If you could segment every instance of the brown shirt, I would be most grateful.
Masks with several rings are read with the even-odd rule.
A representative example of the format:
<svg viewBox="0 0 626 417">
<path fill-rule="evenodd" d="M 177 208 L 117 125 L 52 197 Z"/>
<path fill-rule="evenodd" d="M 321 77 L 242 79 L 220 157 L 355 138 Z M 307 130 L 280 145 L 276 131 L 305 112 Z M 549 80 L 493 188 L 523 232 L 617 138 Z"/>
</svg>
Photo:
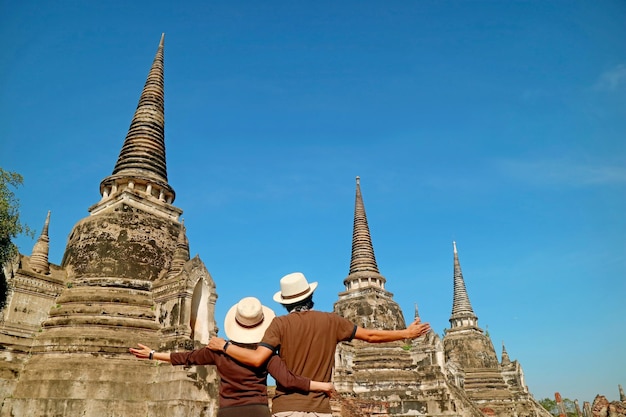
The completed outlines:
<svg viewBox="0 0 626 417">
<path fill-rule="evenodd" d="M 337 342 L 353 340 L 357 326 L 336 314 L 316 311 L 306 311 L 304 312 L 293 312 L 283 316 L 276 317 L 269 326 L 260 344 L 273 350 L 278 349 L 279 355 L 285 362 L 287 368 L 297 375 L 301 375 L 314 380 L 326 382 L 331 381 L 335 350 Z M 322 392 L 315 392 L 303 393 L 290 390 L 277 381 L 276 394 L 272 402 L 272 413 L 292 411 L 331 413 L 330 404 L 327 396 Z"/>
<path fill-rule="evenodd" d="M 259 368 L 250 367 L 238 362 L 221 352 L 216 352 L 206 348 L 185 352 L 174 352 L 169 355 L 172 365 L 215 365 L 220 376 L 219 391 L 219 404 L 220 408 L 257 404 L 268 405 L 267 390 L 267 375 L 268 371 L 280 384 L 284 384 L 297 391 L 308 392 L 310 384 L 310 379 L 292 374 L 278 356 L 274 355 L 270 358 L 266 365 Z"/>
</svg>

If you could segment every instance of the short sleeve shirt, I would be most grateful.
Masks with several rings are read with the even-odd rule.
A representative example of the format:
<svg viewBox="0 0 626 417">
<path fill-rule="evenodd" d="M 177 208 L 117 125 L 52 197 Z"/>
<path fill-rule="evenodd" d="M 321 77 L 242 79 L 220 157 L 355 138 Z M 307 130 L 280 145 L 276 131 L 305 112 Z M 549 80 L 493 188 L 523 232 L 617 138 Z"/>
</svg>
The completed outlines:
<svg viewBox="0 0 626 417">
<path fill-rule="evenodd" d="M 280 356 L 285 362 L 288 369 L 295 374 L 315 380 L 327 382 L 331 381 L 336 346 L 338 342 L 353 340 L 357 327 L 352 322 L 336 314 L 316 311 L 306 311 L 302 312 L 293 312 L 283 316 L 276 317 L 269 326 L 260 344 L 273 350 L 278 350 Z M 272 412 L 296 411 L 330 413 L 330 406 L 327 395 L 320 392 L 310 392 L 305 394 L 287 389 L 278 383 L 273 402 Z"/>
</svg>

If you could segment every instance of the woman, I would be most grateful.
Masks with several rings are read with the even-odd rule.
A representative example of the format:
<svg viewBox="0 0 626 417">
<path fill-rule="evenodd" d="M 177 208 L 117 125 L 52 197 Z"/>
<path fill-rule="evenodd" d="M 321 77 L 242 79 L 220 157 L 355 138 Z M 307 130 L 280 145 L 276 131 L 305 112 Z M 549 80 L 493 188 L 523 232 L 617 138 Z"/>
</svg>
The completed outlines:
<svg viewBox="0 0 626 417">
<path fill-rule="evenodd" d="M 231 358 L 222 351 L 218 352 L 205 348 L 184 352 L 163 353 L 157 352 L 142 344 L 138 344 L 139 348 L 130 348 L 130 352 L 138 358 L 169 362 L 173 365 L 215 365 L 220 376 L 218 417 L 233 417 L 237 416 L 258 417 L 270 417 L 267 394 L 267 377 L 268 371 L 281 386 L 296 391 L 306 392 L 311 391 L 323 391 L 329 393 L 334 389 L 332 383 L 313 381 L 308 378 L 294 375 L 287 368 L 284 362 L 277 355 L 273 355 L 264 366 L 257 368 L 244 365 Z M 262 305 L 259 300 L 253 297 L 246 297 L 241 300 L 228 311 L 224 323 L 225 334 L 230 340 L 225 343 L 223 350 L 227 350 L 229 344 L 255 349 L 275 315 L 271 309 Z"/>
</svg>

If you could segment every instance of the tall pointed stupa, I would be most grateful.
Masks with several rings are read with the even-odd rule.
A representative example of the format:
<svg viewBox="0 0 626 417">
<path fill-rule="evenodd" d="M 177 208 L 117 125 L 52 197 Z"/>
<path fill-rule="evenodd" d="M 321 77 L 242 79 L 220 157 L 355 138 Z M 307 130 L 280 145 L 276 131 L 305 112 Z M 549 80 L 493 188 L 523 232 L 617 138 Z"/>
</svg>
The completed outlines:
<svg viewBox="0 0 626 417">
<path fill-rule="evenodd" d="M 343 396 L 354 397 L 355 406 L 365 409 L 372 415 L 390 416 L 423 415 L 478 417 L 482 415 L 462 392 L 449 385 L 445 374 L 442 345 L 439 336 L 432 331 L 418 340 L 376 344 L 370 344 L 356 340 L 339 344 L 337 348 L 335 369 L 333 379 L 336 388 Z M 340 293 L 334 305 L 334 312 L 365 328 L 382 329 L 402 329 L 406 327 L 403 314 L 399 306 L 393 299 L 393 294 L 385 290 L 386 279 L 379 273 L 362 196 L 359 177 L 357 177 L 351 258 L 348 276 L 344 280 L 345 291 Z M 414 314 L 416 320 L 419 316 L 416 304 Z M 343 414 L 341 408 L 336 413 Z"/>
<path fill-rule="evenodd" d="M 49 251 L 49 238 L 48 234 L 50 218 L 50 210 L 48 212 L 42 231 L 33 249 L 31 256 L 31 268 L 38 273 L 49 274 L 50 270 L 48 259 Z"/>
<path fill-rule="evenodd" d="M 90 209 L 92 213 L 107 206 L 104 202 L 108 202 L 123 189 L 136 190 L 144 195 L 171 205 L 175 198 L 175 194 L 167 179 L 165 144 L 164 82 L 164 34 L 163 34 L 142 92 L 133 118 L 117 161 L 111 175 L 105 178 L 99 186 L 103 201 Z M 177 218 L 181 212 L 174 209 L 171 215 Z M 165 203 L 161 206 L 168 207 Z"/>
<path fill-rule="evenodd" d="M 348 277 L 344 280 L 344 284 L 349 289 L 353 287 L 376 287 L 384 289 L 385 278 L 379 272 L 375 256 L 368 224 L 360 186 L 360 177 L 356 176 L 356 189 L 353 230 L 351 259 Z"/>
<path fill-rule="evenodd" d="M 199 257 L 190 260 L 185 228 L 179 220 L 182 210 L 172 205 L 176 194 L 167 179 L 164 120 L 164 35 L 160 42 L 127 135 L 112 173 L 100 183 L 101 200 L 89 209 L 90 214 L 75 225 L 69 236 L 61 266 L 67 275 L 66 285 L 41 324 L 40 332 L 34 335 L 27 360 L 10 396 L 3 404 L 0 416 L 52 415 L 83 416 L 212 416 L 217 406 L 217 380 L 214 369 L 201 367 L 189 369 L 175 368 L 138 360 L 127 351 L 140 342 L 158 350 L 190 349 L 216 332 L 214 308 L 216 297 L 214 282 Z"/>
<path fill-rule="evenodd" d="M 499 363 L 493 344 L 489 336 L 478 325 L 478 318 L 471 305 L 461 269 L 456 243 L 453 241 L 453 300 L 452 313 L 449 320 L 451 325 L 443 339 L 444 352 L 450 378 L 460 386 L 484 414 L 501 417 L 518 416 L 550 416 L 530 395 L 524 382 L 523 373 L 517 361 L 511 362 L 503 346 L 503 364 Z"/>
<path fill-rule="evenodd" d="M 478 328 L 478 319 L 473 310 L 467 292 L 457 252 L 456 242 L 453 242 L 454 269 L 453 304 L 451 318 L 450 316 L 451 330 L 457 331 L 472 329 L 482 333 L 482 330 Z"/>
<path fill-rule="evenodd" d="M 499 363 L 493 345 L 489 337 L 485 335 L 482 329 L 478 327 L 478 319 L 471 306 L 460 264 L 456 243 L 453 241 L 453 279 L 454 287 L 452 313 L 449 319 L 451 326 L 446 332 L 444 339 L 444 344 L 446 359 L 455 363 L 464 369 L 488 369 L 499 370 Z"/>
<path fill-rule="evenodd" d="M 386 279 L 380 274 L 377 264 L 360 187 L 360 177 L 356 176 L 356 190 L 351 257 L 348 276 L 344 280 L 345 292 L 339 293 L 339 299 L 334 306 L 335 312 L 351 320 L 356 324 L 365 328 L 390 329 L 401 329 L 406 327 L 404 317 L 399 306 L 393 299 L 393 294 L 385 290 Z"/>
</svg>

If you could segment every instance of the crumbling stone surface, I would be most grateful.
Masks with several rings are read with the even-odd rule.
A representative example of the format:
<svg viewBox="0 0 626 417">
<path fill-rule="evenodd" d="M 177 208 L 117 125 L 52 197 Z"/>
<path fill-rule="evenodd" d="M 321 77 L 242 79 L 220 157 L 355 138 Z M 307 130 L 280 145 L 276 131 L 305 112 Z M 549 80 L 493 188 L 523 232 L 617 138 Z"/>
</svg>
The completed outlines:
<svg viewBox="0 0 626 417">
<path fill-rule="evenodd" d="M 402 329 L 406 328 L 404 316 L 398 304 L 388 296 L 389 293 L 376 288 L 369 288 L 344 297 L 340 296 L 340 300 L 335 303 L 334 310 L 336 313 L 346 318 L 361 327 L 366 328 L 372 328 L 390 330 Z"/>
<path fill-rule="evenodd" d="M 109 210 L 83 219 L 75 226 L 70 235 L 62 263 L 70 279 L 77 277 L 108 277 L 131 278 L 137 280 L 154 281 L 169 269 L 175 248 L 180 225 L 176 222 L 144 212 L 140 209 L 127 204 L 120 204 Z"/>
<path fill-rule="evenodd" d="M 452 361 L 458 364 L 464 369 L 499 369 L 499 363 L 491 340 L 486 336 L 478 331 L 458 332 L 453 332 L 449 331 L 446 335 L 443 340 L 445 354 L 447 360 Z"/>
<path fill-rule="evenodd" d="M 592 404 L 591 409 L 591 417 L 626 417 L 626 401 L 615 401 L 609 402 L 605 396 L 601 395 L 597 395 Z"/>
<path fill-rule="evenodd" d="M 6 321 L 0 324 L 0 341 L 8 348 L 0 354 L 0 375 L 3 401 L 0 407 L 0 417 L 88 415 L 108 417 L 131 416 L 165 417 L 194 415 L 212 417 L 217 410 L 217 376 L 214 367 L 179 367 L 138 360 L 127 351 L 129 347 L 142 343 L 160 350 L 170 351 L 197 347 L 193 334 L 200 332 L 205 338 L 217 331 L 214 320 L 215 284 L 199 258 L 178 257 L 181 264 L 179 270 L 167 280 L 182 225 L 171 217 L 155 215 L 124 203 L 120 203 L 78 222 L 71 234 L 61 268 L 50 265 L 52 273 L 44 275 L 27 270 L 17 273 L 20 285 L 45 289 L 46 305 L 29 303 L 25 315 L 39 319 L 29 336 L 24 330 L 24 324 L 14 323 L 20 334 L 14 337 Z M 37 294 L 31 290 L 11 300 L 11 306 L 21 306 L 28 301 L 25 294 Z M 162 313 L 177 320 L 168 328 L 157 319 Z M 175 306 L 176 314 L 167 309 L 167 302 Z M 158 301 L 152 287 L 159 286 Z M 28 267 L 28 258 L 23 256 L 24 266 Z M 194 309 L 203 312 L 203 316 L 194 313 Z"/>
</svg>

